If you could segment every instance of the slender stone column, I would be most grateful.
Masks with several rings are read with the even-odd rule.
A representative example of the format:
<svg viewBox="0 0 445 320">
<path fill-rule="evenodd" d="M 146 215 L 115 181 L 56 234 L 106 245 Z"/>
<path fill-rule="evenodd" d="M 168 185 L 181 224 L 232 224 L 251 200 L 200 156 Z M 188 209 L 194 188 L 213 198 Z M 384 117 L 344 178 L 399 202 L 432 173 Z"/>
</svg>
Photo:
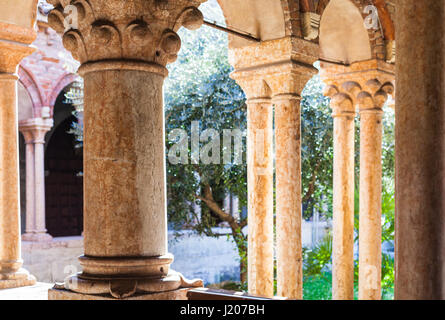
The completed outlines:
<svg viewBox="0 0 445 320">
<path fill-rule="evenodd" d="M 322 77 L 328 85 L 325 94 L 331 97 L 331 106 L 333 110 L 334 125 L 334 198 L 333 271 L 333 299 L 350 300 L 354 299 L 354 263 L 353 258 L 354 236 L 354 181 L 355 171 L 354 156 L 355 106 L 359 105 L 361 118 L 360 181 L 359 277 L 359 293 L 360 299 L 380 299 L 381 249 L 381 154 L 382 132 L 382 108 L 387 98 L 388 93 L 392 93 L 394 88 L 392 82 L 394 78 L 393 66 L 382 61 L 376 60 L 363 61 L 347 66 L 329 63 L 322 63 Z"/>
<path fill-rule="evenodd" d="M 301 227 L 302 214 L 301 191 L 301 138 L 300 107 L 300 96 L 289 94 L 274 96 L 275 114 L 275 135 L 276 157 L 276 205 L 277 251 L 277 295 L 294 299 L 302 299 L 302 283 L 303 279 L 302 266 L 302 250 Z"/>
<path fill-rule="evenodd" d="M 381 158 L 382 150 L 382 119 L 383 111 L 380 109 L 360 109 L 360 213 L 359 244 L 359 299 L 372 300 L 380 300 L 381 296 L 381 199 L 382 186 L 381 184 L 382 172 Z"/>
<path fill-rule="evenodd" d="M 311 65 L 301 65 L 296 66 L 292 64 L 285 74 L 281 68 L 276 68 L 273 102 L 275 107 L 275 123 L 276 189 L 276 231 L 277 283 L 277 295 L 294 299 L 303 299 L 303 292 L 302 238 L 301 231 L 302 214 L 301 175 L 301 112 L 300 108 L 301 94 L 308 80 L 318 71 Z"/>
<path fill-rule="evenodd" d="M 182 288 L 202 285 L 202 281 L 188 282 L 178 273 L 168 269 L 174 257 L 167 250 L 167 237 L 164 117 L 162 86 L 167 73 L 166 64 L 175 60 L 180 47 L 180 39 L 176 32 L 182 25 L 192 30 L 202 26 L 203 16 L 197 8 L 201 1 L 173 2 L 148 0 L 118 1 L 92 0 L 88 3 L 78 2 L 85 14 L 79 23 L 79 29 L 63 33 L 63 7 L 58 7 L 50 13 L 49 22 L 57 31 L 64 34 L 64 44 L 82 64 L 79 71 L 84 80 L 84 187 L 85 191 L 84 216 L 85 255 L 79 258 L 84 272 L 68 279 L 63 288 L 70 291 L 50 290 L 50 298 L 74 298 L 80 294 L 86 299 L 95 299 L 94 295 L 103 294 L 119 299 L 130 298 L 137 293 L 144 294 L 144 299 L 158 299 L 161 291 L 163 299 L 185 298 Z M 79 33 L 83 35 L 84 42 L 79 37 Z"/>
<path fill-rule="evenodd" d="M 277 294 L 293 299 L 302 299 L 301 195 L 300 104 L 300 95 L 307 82 L 317 71 L 312 65 L 318 58 L 317 47 L 311 43 L 298 38 L 284 38 L 276 40 L 230 50 L 230 60 L 235 69 L 232 76 L 241 86 L 248 98 L 248 111 L 253 114 L 256 109 L 256 115 L 249 115 L 249 135 L 251 142 L 254 129 L 272 128 L 272 104 L 275 105 L 276 178 L 276 241 L 277 277 Z M 269 296 L 273 294 L 273 134 L 272 131 L 265 145 L 248 143 L 248 154 L 253 156 L 248 159 L 249 226 L 249 288 L 254 293 Z M 253 168 L 258 165 L 258 160 L 252 157 L 259 152 L 268 155 L 267 164 L 271 169 L 261 168 L 267 175 L 261 176 Z M 259 102 L 262 106 L 253 107 L 251 102 Z M 263 290 L 252 290 L 257 287 L 262 285 Z"/>
<path fill-rule="evenodd" d="M 21 258 L 20 233 L 19 190 L 18 134 L 17 101 L 17 81 L 16 70 L 19 62 L 34 51 L 23 43 L 29 44 L 35 38 L 35 34 L 32 30 L 6 24 L 0 22 L 0 289 L 24 286 L 34 284 L 36 280 L 25 270 L 21 268 L 23 262 Z M 16 38 L 20 38 L 20 43 L 16 42 Z"/>
<path fill-rule="evenodd" d="M 25 234 L 22 235 L 22 240 L 28 241 L 31 238 L 36 229 L 35 222 L 35 187 L 34 176 L 35 178 L 34 169 L 34 146 L 32 133 L 26 131 L 22 131 L 23 135 L 25 139 L 26 149 L 26 219 Z"/>
<path fill-rule="evenodd" d="M 45 134 L 49 132 L 53 125 L 53 119 L 48 119 L 36 118 L 23 121 L 19 123 L 19 129 L 24 134 L 27 152 L 26 173 L 26 198 L 27 207 L 26 226 L 26 233 L 22 236 L 22 240 L 29 241 L 51 241 L 52 237 L 47 232 L 45 218 L 45 186 L 44 163 L 44 156 Z"/>
<path fill-rule="evenodd" d="M 352 100 L 346 97 L 338 97 L 331 100 L 331 108 L 333 109 L 334 127 L 334 160 L 333 169 L 334 173 L 333 188 L 333 253 L 332 257 L 333 263 L 333 300 L 353 300 L 354 296 L 354 266 L 353 257 L 354 235 L 354 160 L 355 112 Z"/>
<path fill-rule="evenodd" d="M 392 84 L 386 84 L 382 87 L 379 81 L 375 80 L 371 80 L 366 83 L 365 91 L 360 92 L 357 100 L 360 112 L 360 202 L 359 255 L 359 299 L 364 300 L 381 300 L 381 204 L 382 182 L 382 140 L 383 126 L 382 122 L 383 114 L 383 106 L 387 99 L 387 93 L 392 93 L 393 89 Z"/>
<path fill-rule="evenodd" d="M 444 81 L 445 59 L 443 36 L 445 1 L 429 1 L 401 0 L 396 2 L 396 37 L 397 41 L 396 84 L 397 88 L 396 99 L 396 187 L 395 242 L 395 298 L 413 300 L 445 299 L 445 261 L 444 250 L 445 246 L 444 155 L 445 120 L 444 116 L 445 104 L 445 85 Z"/>
<path fill-rule="evenodd" d="M 250 294 L 265 296 L 270 297 L 274 295 L 274 291 L 273 282 L 274 278 L 273 269 L 274 262 L 273 247 L 273 188 L 273 111 L 272 104 L 270 99 L 249 99 L 248 104 L 248 145 L 247 150 L 248 182 L 248 284 Z"/>
</svg>

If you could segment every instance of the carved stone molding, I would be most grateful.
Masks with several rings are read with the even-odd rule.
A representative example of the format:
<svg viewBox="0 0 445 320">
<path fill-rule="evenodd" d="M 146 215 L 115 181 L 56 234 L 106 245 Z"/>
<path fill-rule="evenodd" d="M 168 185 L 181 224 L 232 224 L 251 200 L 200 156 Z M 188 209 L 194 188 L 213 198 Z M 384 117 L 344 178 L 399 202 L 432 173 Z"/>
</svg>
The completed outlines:
<svg viewBox="0 0 445 320">
<path fill-rule="evenodd" d="M 349 66 L 339 65 L 323 62 L 321 64 L 321 77 L 326 84 L 325 95 L 331 97 L 331 106 L 334 112 L 334 116 L 344 114 L 355 114 L 357 106 L 360 112 L 374 110 L 381 110 L 389 95 L 393 95 L 395 78 L 394 69 L 393 65 L 376 60 L 371 60 L 353 64 Z"/>
<path fill-rule="evenodd" d="M 133 0 L 129 1 L 113 0 L 48 0 L 55 8 L 49 13 L 48 20 L 50 26 L 63 36 L 63 42 L 65 47 L 72 52 L 74 58 L 82 63 L 103 60 L 136 60 L 154 63 L 164 66 L 175 61 L 181 46 L 181 40 L 176 32 L 183 26 L 192 30 L 199 28 L 203 22 L 203 15 L 197 8 L 204 0 Z"/>
<path fill-rule="evenodd" d="M 35 119 L 30 119 L 19 122 L 19 128 L 20 132 L 24 135 L 25 141 L 26 144 L 31 143 L 45 143 L 45 137 L 46 133 L 50 131 L 54 123 L 53 119 L 33 118 Z"/>
<path fill-rule="evenodd" d="M 306 40 L 288 37 L 278 40 L 266 41 L 241 48 L 230 50 L 230 60 L 235 69 L 231 77 L 237 81 L 244 91 L 249 99 L 254 99 L 263 98 L 269 99 L 275 96 L 285 94 L 300 94 L 309 79 L 319 71 L 312 64 L 318 60 L 318 46 Z"/>
</svg>

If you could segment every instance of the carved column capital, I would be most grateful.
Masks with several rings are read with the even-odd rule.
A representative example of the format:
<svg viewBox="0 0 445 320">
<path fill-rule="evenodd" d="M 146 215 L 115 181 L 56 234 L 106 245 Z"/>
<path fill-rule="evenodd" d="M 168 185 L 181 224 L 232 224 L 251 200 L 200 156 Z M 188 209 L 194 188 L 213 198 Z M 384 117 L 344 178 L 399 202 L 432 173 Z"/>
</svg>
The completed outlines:
<svg viewBox="0 0 445 320">
<path fill-rule="evenodd" d="M 25 144 L 38 144 L 36 143 L 45 144 L 45 137 L 46 133 L 50 131 L 54 124 L 52 119 L 33 118 L 35 119 L 30 119 L 19 122 L 19 130 L 23 135 L 25 139 Z"/>
<path fill-rule="evenodd" d="M 270 99 L 284 95 L 299 96 L 310 78 L 319 71 L 312 65 L 318 58 L 318 48 L 313 43 L 300 39 L 288 37 L 283 39 L 267 41 L 240 48 L 235 48 L 230 50 L 230 60 L 235 69 L 231 77 L 236 80 L 245 92 L 248 99 L 257 98 L 266 98 Z"/>
<path fill-rule="evenodd" d="M 29 47 L 28 45 L 33 42 L 37 35 L 34 29 L 6 23 L 0 21 L 0 73 L 7 73 L 11 74 L 16 72 L 17 67 L 22 59 L 34 52 L 36 48 Z"/>
<path fill-rule="evenodd" d="M 181 47 L 181 40 L 176 32 L 183 26 L 192 30 L 198 29 L 203 24 L 203 15 L 197 8 L 204 0 L 131 0 L 127 1 L 109 0 L 79 0 L 75 1 L 61 0 L 48 0 L 55 7 L 49 14 L 48 19 L 50 26 L 63 36 L 64 46 L 72 53 L 74 58 L 82 63 L 107 60 L 129 60 L 147 62 L 165 67 L 169 63 L 174 62 Z"/>
<path fill-rule="evenodd" d="M 325 95 L 331 97 L 331 106 L 334 111 L 334 115 L 349 114 L 355 114 L 357 108 L 360 113 L 365 112 L 381 112 L 384 105 L 387 100 L 388 96 L 394 94 L 394 83 L 395 79 L 394 68 L 392 65 L 376 60 L 370 60 L 368 61 L 360 62 L 347 66 L 323 62 L 321 64 L 321 77 L 326 84 Z"/>
</svg>

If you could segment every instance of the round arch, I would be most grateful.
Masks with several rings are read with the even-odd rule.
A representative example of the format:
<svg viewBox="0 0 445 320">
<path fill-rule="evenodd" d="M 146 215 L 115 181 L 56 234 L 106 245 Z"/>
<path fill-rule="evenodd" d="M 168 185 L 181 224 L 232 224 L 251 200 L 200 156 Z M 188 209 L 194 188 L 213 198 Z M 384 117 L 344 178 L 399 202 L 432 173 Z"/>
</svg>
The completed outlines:
<svg viewBox="0 0 445 320">
<path fill-rule="evenodd" d="M 54 104 L 53 114 L 54 120 L 54 127 L 47 135 L 46 139 L 45 162 L 45 169 L 46 179 L 45 186 L 46 208 L 46 220 L 48 232 L 54 237 L 75 236 L 81 235 L 83 228 L 83 179 L 82 175 L 83 167 L 83 158 L 82 149 L 76 148 L 77 142 L 74 135 L 69 132 L 72 127 L 72 123 L 76 121 L 76 119 L 71 112 L 75 110 L 71 105 L 64 103 L 65 97 L 63 96 L 70 84 L 67 84 L 59 93 Z"/>
<path fill-rule="evenodd" d="M 320 24 L 320 33 L 319 37 L 320 51 L 320 55 L 321 59 L 334 62 L 349 64 L 359 61 L 369 60 L 373 58 L 369 35 L 365 27 L 362 14 L 355 4 L 350 0 L 331 0 L 324 10 Z"/>
<path fill-rule="evenodd" d="M 48 100 L 48 104 L 51 110 L 51 114 L 53 117 L 54 113 L 54 109 L 56 102 L 62 91 L 63 91 L 73 83 L 76 82 L 79 77 L 80 76 L 70 73 L 65 73 L 65 74 L 61 76 L 57 82 L 56 86 L 53 88 L 51 93 L 49 96 Z"/>
</svg>

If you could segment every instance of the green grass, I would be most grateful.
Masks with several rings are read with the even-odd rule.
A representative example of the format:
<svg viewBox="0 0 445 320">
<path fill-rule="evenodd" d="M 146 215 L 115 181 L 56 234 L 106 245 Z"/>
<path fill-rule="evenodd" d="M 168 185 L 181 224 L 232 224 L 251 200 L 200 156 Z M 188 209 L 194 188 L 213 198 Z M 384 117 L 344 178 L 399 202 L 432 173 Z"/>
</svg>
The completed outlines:
<svg viewBox="0 0 445 320">
<path fill-rule="evenodd" d="M 303 289 L 303 296 L 304 300 L 332 300 L 332 277 L 330 273 L 323 273 L 322 275 L 312 276 L 304 278 Z M 393 288 L 383 288 L 382 300 L 394 300 L 394 293 Z M 358 287 L 357 282 L 354 287 L 354 299 L 357 300 L 358 298 Z"/>
</svg>

